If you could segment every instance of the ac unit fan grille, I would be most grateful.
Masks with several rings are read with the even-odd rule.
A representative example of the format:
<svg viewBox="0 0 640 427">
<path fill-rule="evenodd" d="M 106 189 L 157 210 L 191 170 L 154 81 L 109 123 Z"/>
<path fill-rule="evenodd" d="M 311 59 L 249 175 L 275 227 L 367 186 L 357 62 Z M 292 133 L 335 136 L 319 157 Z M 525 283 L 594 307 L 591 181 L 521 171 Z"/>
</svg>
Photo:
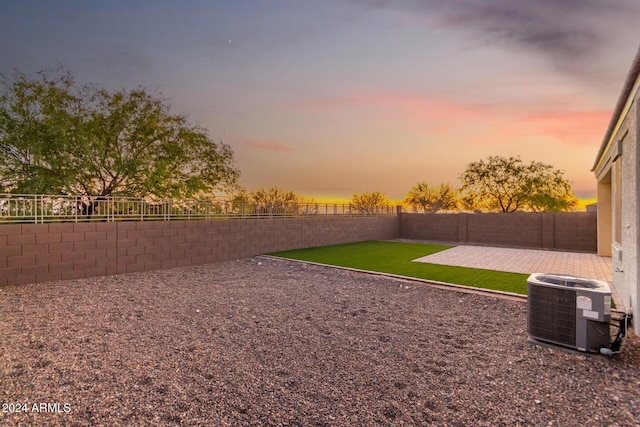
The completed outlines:
<svg viewBox="0 0 640 427">
<path fill-rule="evenodd" d="M 576 294 L 574 291 L 535 285 L 529 285 L 528 308 L 529 313 L 528 320 L 528 331 L 531 336 L 538 339 L 553 342 L 559 344 L 571 346 L 575 346 L 576 332 Z"/>
</svg>

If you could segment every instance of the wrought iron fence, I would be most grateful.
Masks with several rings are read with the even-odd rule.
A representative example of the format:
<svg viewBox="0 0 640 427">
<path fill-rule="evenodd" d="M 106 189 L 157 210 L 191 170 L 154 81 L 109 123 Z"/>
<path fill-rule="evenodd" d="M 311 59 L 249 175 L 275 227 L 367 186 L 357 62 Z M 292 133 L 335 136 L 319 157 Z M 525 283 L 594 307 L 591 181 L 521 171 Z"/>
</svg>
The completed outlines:
<svg viewBox="0 0 640 427">
<path fill-rule="evenodd" d="M 347 204 L 308 203 L 286 204 L 252 204 L 245 201 L 216 198 L 208 200 L 182 199 L 167 199 L 155 200 L 140 198 L 118 197 L 99 197 L 51 195 L 0 194 L 0 223 L 33 223 L 98 221 L 103 222 L 128 221 L 210 220 L 215 219 L 244 218 L 303 217 L 326 215 L 376 216 L 397 214 L 395 206 L 365 207 Z"/>
</svg>

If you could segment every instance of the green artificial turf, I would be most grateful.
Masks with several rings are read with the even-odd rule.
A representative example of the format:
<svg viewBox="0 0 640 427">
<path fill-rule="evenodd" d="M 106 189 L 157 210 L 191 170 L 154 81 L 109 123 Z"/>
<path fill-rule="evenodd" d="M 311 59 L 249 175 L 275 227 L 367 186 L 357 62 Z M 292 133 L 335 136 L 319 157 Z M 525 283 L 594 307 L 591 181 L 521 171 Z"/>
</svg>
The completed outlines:
<svg viewBox="0 0 640 427">
<path fill-rule="evenodd" d="M 378 241 L 363 242 L 287 251 L 269 254 L 273 256 L 378 272 L 388 273 L 455 284 L 523 294 L 527 294 L 527 279 L 528 275 L 516 273 L 414 262 L 411 260 L 454 247 L 446 245 L 413 243 Z"/>
</svg>

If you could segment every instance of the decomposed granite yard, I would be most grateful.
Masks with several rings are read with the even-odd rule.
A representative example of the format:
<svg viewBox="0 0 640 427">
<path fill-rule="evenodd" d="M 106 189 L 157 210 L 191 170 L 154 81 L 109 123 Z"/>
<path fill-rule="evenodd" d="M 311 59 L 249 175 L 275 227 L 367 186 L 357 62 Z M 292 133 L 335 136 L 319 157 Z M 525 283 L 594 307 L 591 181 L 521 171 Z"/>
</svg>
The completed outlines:
<svg viewBox="0 0 640 427">
<path fill-rule="evenodd" d="M 60 425 L 325 426 L 426 425 L 449 426 L 631 426 L 640 424 L 640 342 L 635 335 L 626 340 L 623 353 L 615 358 L 589 357 L 527 344 L 526 303 L 438 289 L 423 284 L 283 260 L 257 258 L 216 264 L 116 276 L 0 288 L 0 425 Z"/>
</svg>

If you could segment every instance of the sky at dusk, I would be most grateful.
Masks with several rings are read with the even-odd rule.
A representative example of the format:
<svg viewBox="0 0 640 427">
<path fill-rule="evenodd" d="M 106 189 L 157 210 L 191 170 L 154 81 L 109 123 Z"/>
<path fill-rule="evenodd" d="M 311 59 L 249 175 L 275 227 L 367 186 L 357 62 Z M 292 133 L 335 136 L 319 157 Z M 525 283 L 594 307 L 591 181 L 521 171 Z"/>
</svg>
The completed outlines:
<svg viewBox="0 0 640 427">
<path fill-rule="evenodd" d="M 185 113 L 191 122 L 207 128 L 212 139 L 231 145 L 241 174 L 240 183 L 249 190 L 278 186 L 320 200 L 349 198 L 354 192 L 381 191 L 393 199 L 402 199 L 409 188 L 422 180 L 434 185 L 447 181 L 456 187 L 467 164 L 495 154 L 549 163 L 564 171 L 579 198 L 595 197 L 595 179 L 590 170 L 639 43 L 637 24 L 640 20 L 640 2 L 634 0 L 603 1 L 599 0 L 472 0 L 174 1 L 57 1 L 5 0 L 0 3 L 0 73 L 10 73 L 14 68 L 31 75 L 63 64 L 82 83 L 95 83 L 113 90 L 143 87 L 166 96 L 175 113 Z"/>
</svg>

